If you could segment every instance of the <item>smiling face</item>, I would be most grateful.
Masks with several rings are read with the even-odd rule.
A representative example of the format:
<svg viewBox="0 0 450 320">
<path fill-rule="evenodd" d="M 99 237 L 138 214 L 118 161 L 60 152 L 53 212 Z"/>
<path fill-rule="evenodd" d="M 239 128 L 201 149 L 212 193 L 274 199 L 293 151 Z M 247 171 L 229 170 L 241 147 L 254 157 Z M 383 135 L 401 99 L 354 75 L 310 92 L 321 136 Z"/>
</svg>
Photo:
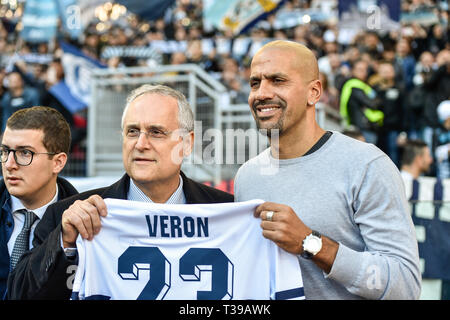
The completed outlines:
<svg viewBox="0 0 450 320">
<path fill-rule="evenodd" d="M 278 129 L 280 137 L 298 129 L 303 126 L 305 116 L 308 106 L 312 106 L 320 99 L 321 88 L 317 70 L 314 64 L 315 59 L 305 47 L 275 46 L 261 49 L 252 60 L 250 80 L 251 91 L 249 97 L 248 102 L 259 129 L 266 129 L 270 135 L 271 130 Z"/>
<path fill-rule="evenodd" d="M 131 102 L 124 116 L 123 127 L 123 163 L 126 171 L 133 180 L 143 191 L 157 188 L 166 188 L 171 189 L 170 186 L 178 186 L 181 163 L 183 156 L 183 138 L 179 135 L 178 110 L 177 100 L 172 97 L 154 93 L 147 93 L 140 96 Z M 133 138 L 127 136 L 127 132 L 136 131 L 144 132 Z"/>
</svg>

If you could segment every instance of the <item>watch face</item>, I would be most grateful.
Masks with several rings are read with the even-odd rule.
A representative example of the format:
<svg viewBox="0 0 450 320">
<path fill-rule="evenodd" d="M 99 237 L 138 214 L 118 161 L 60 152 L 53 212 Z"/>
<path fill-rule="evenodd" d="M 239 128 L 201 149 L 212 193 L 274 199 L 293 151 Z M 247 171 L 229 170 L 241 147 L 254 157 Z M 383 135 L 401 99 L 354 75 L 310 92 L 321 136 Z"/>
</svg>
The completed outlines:
<svg viewBox="0 0 450 320">
<path fill-rule="evenodd" d="M 304 246 L 304 250 L 314 255 L 318 253 L 321 250 L 322 246 L 322 242 L 321 238 L 318 237 L 313 235 L 309 235 L 305 240 Z"/>
<path fill-rule="evenodd" d="M 307 246 L 309 251 L 313 253 L 318 253 L 316 252 L 320 251 L 322 245 L 321 241 L 322 240 L 316 237 L 314 237 L 310 239 Z"/>
</svg>

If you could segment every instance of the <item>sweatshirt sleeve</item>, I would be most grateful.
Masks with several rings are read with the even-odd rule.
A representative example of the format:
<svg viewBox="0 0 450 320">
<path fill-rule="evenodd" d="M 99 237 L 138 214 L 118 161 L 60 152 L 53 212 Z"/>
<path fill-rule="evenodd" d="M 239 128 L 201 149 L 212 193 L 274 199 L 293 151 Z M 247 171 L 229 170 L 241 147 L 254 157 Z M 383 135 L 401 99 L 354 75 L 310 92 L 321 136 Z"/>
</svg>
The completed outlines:
<svg viewBox="0 0 450 320">
<path fill-rule="evenodd" d="M 421 287 L 421 277 L 417 242 L 414 228 L 400 174 L 394 164 L 385 156 L 381 156 L 370 162 L 353 203 L 354 221 L 358 225 L 365 244 L 365 249 L 361 252 L 356 251 L 340 243 L 336 258 L 329 274 L 325 274 L 326 278 L 335 280 L 340 283 L 351 293 L 369 299 L 419 299 Z"/>
</svg>

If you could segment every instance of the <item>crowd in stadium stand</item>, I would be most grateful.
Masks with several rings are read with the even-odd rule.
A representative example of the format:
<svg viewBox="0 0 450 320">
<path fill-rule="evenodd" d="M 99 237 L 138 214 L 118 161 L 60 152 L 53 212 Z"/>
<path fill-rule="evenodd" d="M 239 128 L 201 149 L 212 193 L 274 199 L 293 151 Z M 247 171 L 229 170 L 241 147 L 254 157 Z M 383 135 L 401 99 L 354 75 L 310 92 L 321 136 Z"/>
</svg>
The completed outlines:
<svg viewBox="0 0 450 320">
<path fill-rule="evenodd" d="M 402 137 L 423 139 L 430 147 L 435 155 L 435 163 L 428 175 L 450 178 L 450 170 L 438 166 L 443 165 L 448 166 L 450 134 L 444 121 L 449 117 L 450 79 L 449 8 L 445 1 L 421 0 L 402 1 L 402 12 L 411 13 L 429 12 L 437 18 L 432 24 L 405 23 L 396 31 L 381 33 L 376 30 L 362 30 L 350 38 L 345 39 L 336 20 L 322 21 L 313 21 L 286 28 L 276 27 L 276 16 L 281 11 L 286 12 L 317 7 L 329 2 L 336 5 L 337 1 L 289 0 L 280 10 L 241 35 L 235 36 L 230 32 L 223 32 L 203 23 L 203 0 L 177 0 L 175 6 L 169 9 L 164 17 L 155 21 L 145 21 L 131 14 L 99 30 L 97 20 L 92 22 L 85 28 L 83 36 L 76 41 L 66 39 L 81 49 L 86 54 L 110 67 L 195 63 L 222 82 L 229 91 L 232 104 L 246 103 L 250 88 L 248 84 L 249 70 L 252 54 L 263 44 L 272 39 L 287 39 L 299 42 L 311 48 L 317 55 L 324 91 L 321 98 L 323 102 L 342 113 L 342 90 L 350 90 L 345 107 L 350 114 L 346 122 L 361 131 L 368 142 L 376 143 L 399 167 Z M 35 44 L 19 41 L 18 31 L 8 30 L 3 23 L 0 27 L 0 91 L 3 120 L 14 105 L 49 105 L 62 111 L 72 126 L 75 143 L 80 142 L 85 137 L 86 111 L 72 115 L 54 98 L 48 93 L 47 88 L 64 77 L 58 42 Z M 351 92 L 362 88 L 345 86 L 350 78 L 360 79 L 361 86 L 367 85 L 374 94 L 365 93 L 359 102 Z M 33 62 L 16 61 L 13 70 L 10 66 L 10 58 L 17 52 L 21 54 L 38 53 L 40 58 Z M 145 56 L 117 53 L 116 47 L 142 48 L 147 47 L 154 50 Z M 353 112 L 351 108 L 358 108 L 358 102 L 375 111 L 382 110 L 385 118 L 380 121 L 374 112 L 372 118 L 363 112 Z"/>
</svg>

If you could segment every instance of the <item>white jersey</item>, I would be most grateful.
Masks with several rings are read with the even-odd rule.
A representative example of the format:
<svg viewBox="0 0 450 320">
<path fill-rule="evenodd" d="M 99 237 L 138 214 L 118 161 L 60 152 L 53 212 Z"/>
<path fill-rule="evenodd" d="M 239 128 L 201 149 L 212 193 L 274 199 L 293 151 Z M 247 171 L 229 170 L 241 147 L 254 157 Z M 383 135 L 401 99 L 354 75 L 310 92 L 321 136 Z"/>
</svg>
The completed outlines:
<svg viewBox="0 0 450 320">
<path fill-rule="evenodd" d="M 263 201 L 255 200 L 238 203 L 204 204 L 160 204 L 112 199 L 105 199 L 108 215 L 102 219 L 102 230 L 90 241 L 78 238 L 77 243 L 79 262 L 73 286 L 72 299 L 119 299 L 123 300 L 146 299 L 206 300 L 217 299 L 304 299 L 303 281 L 297 256 L 288 253 L 278 247 L 271 241 L 263 238 L 259 220 L 253 216 L 254 209 Z"/>
</svg>

